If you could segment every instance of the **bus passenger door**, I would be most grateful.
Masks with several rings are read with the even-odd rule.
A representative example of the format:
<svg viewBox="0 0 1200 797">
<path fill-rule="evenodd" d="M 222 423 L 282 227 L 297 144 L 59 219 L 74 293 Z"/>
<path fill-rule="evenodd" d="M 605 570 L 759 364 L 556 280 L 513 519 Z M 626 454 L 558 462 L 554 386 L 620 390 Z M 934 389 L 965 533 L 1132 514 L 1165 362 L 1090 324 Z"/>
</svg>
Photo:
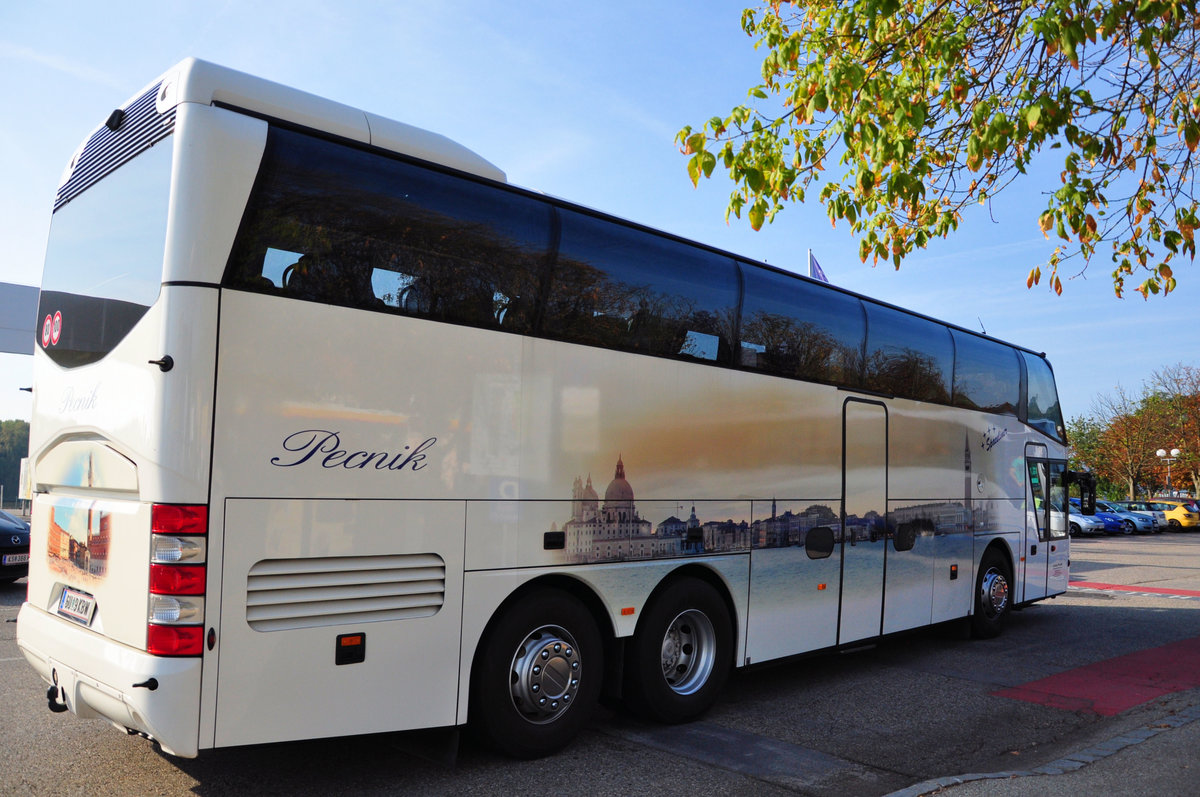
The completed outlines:
<svg viewBox="0 0 1200 797">
<path fill-rule="evenodd" d="M 1066 590 L 1067 572 L 1068 505 L 1064 477 L 1067 465 L 1063 461 L 1027 456 L 1026 460 L 1027 482 L 1026 532 L 1021 556 L 1025 559 L 1024 589 L 1020 600 L 1026 601 L 1038 599 Z"/>
<path fill-rule="evenodd" d="M 843 431 L 842 574 L 838 644 L 880 636 L 882 625 L 887 535 L 886 531 L 888 442 L 888 420 L 886 407 L 879 403 L 850 398 L 844 404 Z"/>
</svg>

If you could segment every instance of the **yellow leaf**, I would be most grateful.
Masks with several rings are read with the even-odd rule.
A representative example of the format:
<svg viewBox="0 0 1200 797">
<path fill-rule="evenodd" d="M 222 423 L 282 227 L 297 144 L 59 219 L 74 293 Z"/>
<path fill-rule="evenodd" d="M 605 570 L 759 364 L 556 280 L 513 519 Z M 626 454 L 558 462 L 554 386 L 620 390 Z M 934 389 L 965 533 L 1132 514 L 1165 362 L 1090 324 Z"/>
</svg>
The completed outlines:
<svg viewBox="0 0 1200 797">
<path fill-rule="evenodd" d="M 1047 239 L 1048 237 L 1048 232 L 1053 226 L 1054 222 L 1052 214 L 1048 211 L 1042 214 L 1039 218 L 1039 227 Z"/>
</svg>

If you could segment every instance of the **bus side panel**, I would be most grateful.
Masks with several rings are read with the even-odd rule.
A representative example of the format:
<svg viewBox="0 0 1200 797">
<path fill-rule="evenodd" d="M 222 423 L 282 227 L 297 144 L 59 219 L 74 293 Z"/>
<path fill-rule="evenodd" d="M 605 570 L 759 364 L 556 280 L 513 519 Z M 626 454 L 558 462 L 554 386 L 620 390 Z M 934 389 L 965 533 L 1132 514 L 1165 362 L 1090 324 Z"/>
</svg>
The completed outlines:
<svg viewBox="0 0 1200 797">
<path fill-rule="evenodd" d="M 452 725 L 456 719 L 462 592 L 464 503 L 450 501 L 230 500 L 226 502 L 216 733 L 217 747 Z"/>
<path fill-rule="evenodd" d="M 315 498 L 482 498 L 501 486 L 496 473 L 502 471 L 511 479 L 519 457 L 509 415 L 487 411 L 489 402 L 476 394 L 508 379 L 520 366 L 521 338 L 483 330 L 226 289 L 222 293 L 213 478 L 214 498 L 247 496 Z M 501 464 L 486 467 L 489 457 Z"/>
</svg>

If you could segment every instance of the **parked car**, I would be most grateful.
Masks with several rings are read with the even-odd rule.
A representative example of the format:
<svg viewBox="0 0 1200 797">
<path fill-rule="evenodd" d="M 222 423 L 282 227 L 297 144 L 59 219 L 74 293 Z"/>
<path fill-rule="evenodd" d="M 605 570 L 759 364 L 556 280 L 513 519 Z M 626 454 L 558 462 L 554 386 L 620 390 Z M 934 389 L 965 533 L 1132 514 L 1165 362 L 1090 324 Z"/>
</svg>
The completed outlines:
<svg viewBox="0 0 1200 797">
<path fill-rule="evenodd" d="M 0 584 L 10 583 L 27 575 L 30 545 L 28 524 L 4 511 L 0 510 Z"/>
<path fill-rule="evenodd" d="M 1153 507 L 1149 501 L 1134 500 L 1132 501 L 1126 501 L 1114 502 L 1124 507 L 1130 511 L 1136 513 L 1144 514 L 1154 519 L 1155 526 L 1154 531 L 1158 532 L 1165 531 L 1167 524 L 1165 513 Z"/>
<path fill-rule="evenodd" d="M 1200 527 L 1200 509 L 1195 502 L 1176 498 L 1155 498 L 1151 503 L 1155 508 L 1164 512 L 1169 529 L 1176 531 Z"/>
<path fill-rule="evenodd" d="M 1070 536 L 1077 536 L 1083 534 L 1101 534 L 1105 533 L 1105 524 L 1103 520 L 1095 516 L 1089 516 L 1081 514 L 1076 511 L 1077 507 L 1072 506 L 1072 510 L 1068 515 L 1068 528 Z"/>
<path fill-rule="evenodd" d="M 1121 518 L 1127 533 L 1152 533 L 1161 530 L 1152 514 L 1144 512 L 1135 512 L 1125 506 L 1125 502 L 1097 501 L 1097 510 L 1116 515 Z"/>
<path fill-rule="evenodd" d="M 1112 534 L 1133 533 L 1135 529 L 1131 521 L 1128 525 L 1122 516 L 1114 512 L 1102 510 L 1098 505 L 1093 517 L 1103 522 L 1103 533 Z M 1081 511 L 1079 499 L 1071 498 L 1070 502 L 1072 507 L 1070 517 L 1072 521 Z"/>
</svg>

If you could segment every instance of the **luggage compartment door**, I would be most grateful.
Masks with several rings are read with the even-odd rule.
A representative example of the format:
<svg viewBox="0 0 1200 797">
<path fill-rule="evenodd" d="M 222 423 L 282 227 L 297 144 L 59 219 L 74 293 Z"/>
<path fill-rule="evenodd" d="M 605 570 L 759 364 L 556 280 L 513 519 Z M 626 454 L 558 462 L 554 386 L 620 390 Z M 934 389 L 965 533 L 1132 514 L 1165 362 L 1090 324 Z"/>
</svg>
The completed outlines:
<svg viewBox="0 0 1200 797">
<path fill-rule="evenodd" d="M 463 502 L 383 500 L 229 500 L 225 504 L 223 563 L 215 744 L 225 746 L 454 725 L 457 714 L 465 512 Z"/>
</svg>

